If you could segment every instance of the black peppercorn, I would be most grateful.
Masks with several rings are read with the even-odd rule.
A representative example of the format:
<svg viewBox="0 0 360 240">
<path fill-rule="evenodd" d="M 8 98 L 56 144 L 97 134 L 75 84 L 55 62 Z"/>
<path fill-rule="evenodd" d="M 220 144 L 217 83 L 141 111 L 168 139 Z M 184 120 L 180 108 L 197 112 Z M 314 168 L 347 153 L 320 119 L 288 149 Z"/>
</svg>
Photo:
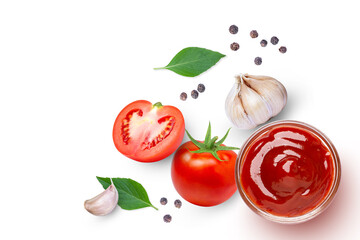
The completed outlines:
<svg viewBox="0 0 360 240">
<path fill-rule="evenodd" d="M 203 92 L 205 91 L 205 87 L 204 84 L 199 84 L 197 88 L 198 92 L 202 93 Z"/>
<path fill-rule="evenodd" d="M 198 91 L 194 90 L 192 90 L 191 93 L 192 98 L 197 99 L 199 94 Z"/>
<path fill-rule="evenodd" d="M 184 92 L 183 91 L 180 95 L 180 99 L 183 101 L 185 101 L 187 98 L 187 94 Z"/>
<path fill-rule="evenodd" d="M 181 208 L 182 204 L 182 202 L 178 199 L 174 201 L 174 204 L 176 208 Z"/>
<path fill-rule="evenodd" d="M 252 30 L 250 33 L 251 38 L 257 38 L 258 36 L 258 32 L 256 30 Z"/>
<path fill-rule="evenodd" d="M 285 46 L 281 46 L 279 49 L 280 52 L 282 53 L 286 53 L 287 52 L 287 48 Z"/>
<path fill-rule="evenodd" d="M 231 50 L 236 51 L 240 48 L 240 45 L 238 43 L 234 42 L 230 45 Z"/>
<path fill-rule="evenodd" d="M 266 47 L 268 42 L 264 39 L 262 40 L 261 40 L 260 44 L 262 47 Z"/>
<path fill-rule="evenodd" d="M 235 25 L 231 25 L 229 29 L 229 32 L 232 34 L 236 34 L 238 31 L 238 27 Z"/>
<path fill-rule="evenodd" d="M 160 199 L 161 206 L 162 205 L 166 205 L 168 201 L 167 202 L 167 198 L 164 197 Z"/>
<path fill-rule="evenodd" d="M 276 36 L 273 36 L 271 39 L 271 43 L 274 45 L 278 44 L 279 40 Z"/>
<path fill-rule="evenodd" d="M 262 58 L 261 57 L 257 57 L 254 59 L 254 63 L 257 65 L 261 65 L 262 63 Z"/>
<path fill-rule="evenodd" d="M 168 214 L 163 217 L 164 222 L 168 223 L 171 222 L 172 218 L 171 215 Z"/>
</svg>

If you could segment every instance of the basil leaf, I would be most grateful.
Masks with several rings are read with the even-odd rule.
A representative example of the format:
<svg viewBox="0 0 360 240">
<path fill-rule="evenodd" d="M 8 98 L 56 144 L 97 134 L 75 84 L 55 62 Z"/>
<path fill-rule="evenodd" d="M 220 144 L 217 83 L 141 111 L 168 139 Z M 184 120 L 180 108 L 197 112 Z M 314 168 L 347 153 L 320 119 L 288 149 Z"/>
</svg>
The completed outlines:
<svg viewBox="0 0 360 240">
<path fill-rule="evenodd" d="M 190 77 L 194 77 L 204 72 L 210 68 L 218 62 L 224 55 L 218 52 L 213 51 L 203 48 L 193 47 L 185 48 L 178 53 L 174 57 L 167 66 L 159 68 L 154 68 L 155 70 L 162 69 L 167 69 L 172 71 L 180 75 Z"/>
<path fill-rule="evenodd" d="M 110 178 L 95 177 L 98 179 L 98 180 L 102 185 L 104 189 L 106 189 L 111 185 L 111 181 Z"/>
<path fill-rule="evenodd" d="M 118 205 L 122 208 L 126 210 L 131 210 L 138 209 L 146 207 L 152 207 L 157 210 L 159 209 L 152 205 L 150 201 L 146 191 L 141 184 L 131 179 L 125 178 L 111 178 L 113 179 L 107 178 L 97 177 L 98 180 L 102 185 L 105 189 L 111 185 L 111 179 L 119 194 Z"/>
</svg>

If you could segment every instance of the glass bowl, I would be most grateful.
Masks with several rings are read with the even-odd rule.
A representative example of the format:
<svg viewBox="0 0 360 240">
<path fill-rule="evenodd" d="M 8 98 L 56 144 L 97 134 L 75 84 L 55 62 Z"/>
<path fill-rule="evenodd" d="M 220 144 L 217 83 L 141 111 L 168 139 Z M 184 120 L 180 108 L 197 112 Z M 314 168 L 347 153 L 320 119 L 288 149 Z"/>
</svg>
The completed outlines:
<svg viewBox="0 0 360 240">
<path fill-rule="evenodd" d="M 280 121 L 276 121 L 263 126 L 253 133 L 243 145 L 238 155 L 235 167 L 235 174 L 238 190 L 242 198 L 251 210 L 268 220 L 279 223 L 291 224 L 305 222 L 315 217 L 324 211 L 329 206 L 335 195 L 339 186 L 341 174 L 341 168 L 338 154 L 334 146 L 328 138 L 321 132 L 315 128 L 303 122 L 288 120 L 282 120 Z M 249 149 L 254 149 L 259 152 L 261 151 L 255 147 L 264 146 L 266 145 L 259 141 L 262 136 L 268 136 L 269 132 L 283 128 L 291 128 L 308 133 L 316 137 L 331 155 L 331 163 L 333 168 L 329 172 L 332 176 L 332 180 L 326 193 L 320 193 L 324 195 L 321 200 L 318 199 L 313 208 L 313 206 L 308 210 L 298 215 L 290 214 L 279 214 L 269 210 L 270 207 L 259 204 L 259 202 L 265 202 L 271 205 L 273 200 L 266 197 L 264 201 L 254 197 L 255 188 L 248 191 L 250 184 L 246 183 L 245 178 L 242 180 L 241 176 L 254 176 L 254 178 L 249 181 L 255 183 L 254 179 L 260 179 L 261 183 L 265 178 L 266 174 L 275 179 L 277 171 L 269 173 L 264 173 L 263 164 L 266 164 L 265 155 L 258 154 L 253 158 Z M 274 184 L 282 184 L 287 181 L 289 181 L 289 178 L 282 178 L 279 182 L 268 184 L 266 185 L 271 187 L 265 190 L 270 195 L 269 191 L 273 191 Z M 288 200 L 277 203 L 280 206 L 288 206 L 286 202 L 291 200 L 292 196 Z M 258 167 L 258 172 L 254 173 L 250 173 L 253 165 Z M 247 163 L 251 167 L 246 167 L 245 161 L 252 161 Z M 259 163 L 255 163 L 256 159 L 261 159 Z M 307 207 L 306 205 L 302 206 L 299 203 L 299 207 Z M 279 147 L 284 147 L 285 145 L 280 144 Z M 260 186 L 265 186 L 262 182 Z M 247 185 L 247 190 L 246 188 L 242 185 Z M 250 171 L 244 170 L 245 169 L 250 169 Z M 275 166 L 275 162 L 271 165 Z M 290 184 L 286 182 L 286 186 Z M 286 168 L 289 172 L 289 167 Z M 275 199 L 280 199 L 275 196 Z M 270 170 L 272 167 L 270 164 Z M 302 194 L 300 195 L 307 196 Z M 306 149 L 310 148 L 302 148 Z"/>
</svg>

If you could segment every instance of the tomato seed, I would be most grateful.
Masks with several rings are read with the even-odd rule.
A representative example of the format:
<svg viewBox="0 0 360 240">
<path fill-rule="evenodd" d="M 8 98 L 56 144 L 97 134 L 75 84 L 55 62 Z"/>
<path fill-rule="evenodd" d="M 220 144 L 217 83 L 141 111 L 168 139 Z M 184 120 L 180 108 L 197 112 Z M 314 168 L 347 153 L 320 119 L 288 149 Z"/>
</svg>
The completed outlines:
<svg viewBox="0 0 360 240">
<path fill-rule="evenodd" d="M 123 140 L 124 143 L 127 144 L 128 144 L 130 139 L 129 126 L 131 119 L 132 118 L 134 114 L 136 114 L 141 117 L 143 114 L 142 110 L 141 110 L 136 109 L 131 111 L 127 114 L 125 119 L 123 119 L 121 129 L 121 133 Z"/>
<path fill-rule="evenodd" d="M 151 149 L 151 148 L 156 146 L 158 143 L 162 141 L 169 135 L 173 128 L 175 124 L 175 118 L 172 116 L 167 116 L 160 118 L 158 121 L 159 124 L 164 123 L 162 122 L 166 123 L 166 127 L 165 125 L 163 129 L 154 139 L 150 139 L 142 143 L 142 148 L 143 150 L 147 149 Z"/>
</svg>

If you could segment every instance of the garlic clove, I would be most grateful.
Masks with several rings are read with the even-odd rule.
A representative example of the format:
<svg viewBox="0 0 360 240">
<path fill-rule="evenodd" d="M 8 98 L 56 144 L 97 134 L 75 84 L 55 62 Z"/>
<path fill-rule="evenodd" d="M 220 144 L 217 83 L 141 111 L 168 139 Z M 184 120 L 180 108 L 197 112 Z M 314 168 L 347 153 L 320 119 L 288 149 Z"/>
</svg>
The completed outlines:
<svg viewBox="0 0 360 240">
<path fill-rule="evenodd" d="M 287 93 L 285 88 L 280 82 L 275 79 L 271 77 L 265 76 L 255 76 L 244 74 L 243 80 L 253 89 L 260 95 L 263 97 L 268 104 L 271 116 L 275 116 L 282 110 L 285 105 L 287 101 Z"/>
<path fill-rule="evenodd" d="M 268 108 L 266 103 L 262 97 L 262 96 L 249 87 L 243 82 L 241 85 L 239 94 L 241 99 L 242 104 L 243 102 L 243 107 L 250 120 L 255 124 L 255 126 L 268 120 L 269 118 L 269 108 Z"/>
<path fill-rule="evenodd" d="M 251 121 L 245 111 L 243 107 L 243 102 L 242 104 L 241 99 L 239 96 L 240 86 L 240 82 L 236 82 L 227 97 L 225 105 L 226 113 L 229 119 L 232 119 L 233 123 L 237 126 L 242 129 L 247 128 L 251 126 L 255 127 L 257 125 Z"/>
<path fill-rule="evenodd" d="M 287 101 L 287 93 L 285 87 L 278 81 L 272 77 L 264 76 L 253 76 L 255 75 L 243 74 L 245 75 L 236 76 L 236 81 L 233 87 L 229 93 L 225 103 L 225 109 L 228 117 L 239 129 L 250 129 L 269 120 L 272 117 L 278 114 L 284 107 Z"/>
<path fill-rule="evenodd" d="M 116 188 L 112 183 L 107 189 L 98 195 L 90 199 L 85 201 L 84 206 L 87 211 L 94 215 L 99 216 L 103 216 L 108 214 L 113 211 L 116 206 L 118 202 L 118 193 Z"/>
</svg>

